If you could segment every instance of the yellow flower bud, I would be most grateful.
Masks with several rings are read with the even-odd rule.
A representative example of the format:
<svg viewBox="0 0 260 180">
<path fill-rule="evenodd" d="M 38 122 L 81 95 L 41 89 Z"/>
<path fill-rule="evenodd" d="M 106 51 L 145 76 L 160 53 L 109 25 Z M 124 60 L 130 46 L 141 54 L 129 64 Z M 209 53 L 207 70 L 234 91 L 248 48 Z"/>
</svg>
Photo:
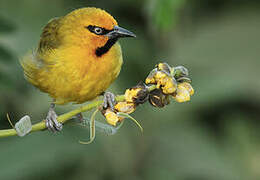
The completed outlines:
<svg viewBox="0 0 260 180">
<path fill-rule="evenodd" d="M 186 82 L 182 82 L 184 83 L 181 83 L 177 86 L 182 86 L 186 88 L 186 90 L 188 90 L 190 95 L 192 96 L 194 94 L 194 90 L 190 83 Z"/>
<path fill-rule="evenodd" d="M 177 89 L 176 94 L 174 97 L 176 101 L 180 103 L 189 101 L 190 99 L 190 94 L 188 90 L 187 91 L 186 87 L 181 84 L 179 84 Z"/>
<path fill-rule="evenodd" d="M 154 77 L 156 81 L 157 81 L 166 77 L 167 75 L 167 74 L 161 71 L 158 71 L 155 75 Z"/>
<path fill-rule="evenodd" d="M 172 78 L 168 77 L 164 79 L 166 80 L 165 85 L 164 83 L 162 87 L 163 93 L 167 94 L 171 94 L 175 92 L 177 88 L 177 84 Z"/>
<path fill-rule="evenodd" d="M 157 69 L 161 71 L 164 71 L 169 74 L 171 73 L 171 67 L 166 63 L 160 63 L 157 65 Z"/>
<path fill-rule="evenodd" d="M 109 124 L 115 126 L 116 126 L 117 122 L 119 122 L 123 120 L 123 118 L 118 116 L 115 112 L 111 111 L 111 109 L 107 109 L 104 114 L 104 116 L 105 116 L 108 123 Z"/>
<path fill-rule="evenodd" d="M 156 85 L 157 89 L 162 88 L 163 92 L 163 93 L 167 94 L 171 94 L 175 92 L 177 87 L 177 82 L 173 79 L 174 78 L 168 75 L 164 72 L 162 71 L 158 71 L 155 75 L 155 77 L 154 77 L 157 83 Z"/>
<path fill-rule="evenodd" d="M 134 87 L 126 90 L 125 93 L 125 98 L 126 102 L 131 103 L 133 103 L 137 105 L 140 104 L 144 103 L 147 99 L 148 95 L 148 91 L 146 86 L 142 86 L 141 85 Z"/>
<path fill-rule="evenodd" d="M 158 71 L 155 75 L 155 79 L 157 84 L 156 85 L 156 86 L 158 90 L 161 86 L 165 86 L 165 85 L 169 78 L 164 72 Z"/>
<path fill-rule="evenodd" d="M 140 88 L 134 88 L 130 89 L 127 89 L 125 93 L 125 98 L 126 102 L 132 102 L 130 103 L 134 102 L 134 98 L 138 97 L 137 96 L 137 93 L 142 89 Z"/>
<path fill-rule="evenodd" d="M 153 69 L 149 74 L 145 81 L 146 84 L 152 84 L 156 83 L 155 78 L 154 77 L 157 72 L 157 69 Z"/>
<path fill-rule="evenodd" d="M 156 82 L 154 78 L 155 77 L 150 77 L 148 76 L 145 81 L 146 84 L 154 84 Z"/>
<path fill-rule="evenodd" d="M 128 103 L 124 101 L 125 102 L 119 102 L 115 105 L 115 109 L 119 112 L 121 112 L 129 114 L 135 111 L 136 107 L 134 103 Z"/>
</svg>

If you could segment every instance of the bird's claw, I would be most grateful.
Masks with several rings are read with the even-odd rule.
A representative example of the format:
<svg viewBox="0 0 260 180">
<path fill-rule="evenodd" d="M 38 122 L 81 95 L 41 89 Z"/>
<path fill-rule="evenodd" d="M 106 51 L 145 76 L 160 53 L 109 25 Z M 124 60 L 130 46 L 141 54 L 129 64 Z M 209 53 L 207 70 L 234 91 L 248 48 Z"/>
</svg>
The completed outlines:
<svg viewBox="0 0 260 180">
<path fill-rule="evenodd" d="M 57 121 L 57 117 L 58 117 L 54 110 L 54 105 L 52 104 L 47 115 L 46 119 L 45 124 L 49 131 L 54 132 L 54 133 L 62 130 L 63 125 L 59 122 Z"/>
<path fill-rule="evenodd" d="M 112 111 L 113 109 L 114 111 L 114 106 L 116 103 L 115 95 L 113 93 L 109 92 L 105 92 L 104 95 L 103 109 L 106 109 L 110 107 Z"/>
</svg>

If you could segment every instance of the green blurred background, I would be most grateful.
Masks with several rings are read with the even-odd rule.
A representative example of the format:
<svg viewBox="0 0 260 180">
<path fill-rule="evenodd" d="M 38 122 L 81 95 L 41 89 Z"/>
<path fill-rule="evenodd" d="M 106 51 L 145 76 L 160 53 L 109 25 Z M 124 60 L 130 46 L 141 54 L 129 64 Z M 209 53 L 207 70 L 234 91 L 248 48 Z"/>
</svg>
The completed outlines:
<svg viewBox="0 0 260 180">
<path fill-rule="evenodd" d="M 24 54 L 37 45 L 42 28 L 51 18 L 64 15 L 77 8 L 89 6 L 99 7 L 106 10 L 116 18 L 120 25 L 136 33 L 138 37 L 134 39 L 126 39 L 120 40 L 123 49 L 124 63 L 120 76 L 109 89 L 118 94 L 122 94 L 126 88 L 136 85 L 139 81 L 144 79 L 157 62 L 166 62 L 173 66 L 183 65 L 189 69 L 195 93 L 190 102 L 181 104 L 173 102 L 168 106 L 162 109 L 153 108 L 148 103 L 139 107 L 133 116 L 139 120 L 144 128 L 145 133 L 141 134 L 133 123 L 126 121 L 123 127 L 114 136 L 107 136 L 99 133 L 92 145 L 80 145 L 77 140 L 88 140 L 89 130 L 75 126 L 65 125 L 62 133 L 54 134 L 44 131 L 31 134 L 23 138 L 15 137 L 0 139 L 0 179 L 6 180 L 55 179 L 94 179 L 110 180 L 114 179 L 135 180 L 147 179 L 152 180 L 255 180 L 260 179 L 260 120 L 260 83 L 259 78 L 260 58 L 260 2 L 251 0 L 124 0 L 115 0 L 111 1 L 103 0 L 0 0 L 0 129 L 10 128 L 6 116 L 7 111 L 14 123 L 26 114 L 31 115 L 33 123 L 41 121 L 46 115 L 51 100 L 46 94 L 42 93 L 24 80 L 22 70 L 18 61 Z M 56 108 L 59 114 L 66 112 L 76 106 L 67 105 Z"/>
</svg>

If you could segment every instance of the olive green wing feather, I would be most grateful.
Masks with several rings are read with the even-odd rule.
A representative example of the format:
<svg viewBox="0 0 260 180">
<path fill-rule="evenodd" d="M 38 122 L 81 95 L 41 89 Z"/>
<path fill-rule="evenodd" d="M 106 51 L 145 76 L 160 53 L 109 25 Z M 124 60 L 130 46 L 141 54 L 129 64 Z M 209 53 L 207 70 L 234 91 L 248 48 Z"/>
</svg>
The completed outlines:
<svg viewBox="0 0 260 180">
<path fill-rule="evenodd" d="M 51 54 L 49 53 L 53 53 L 53 50 L 57 49 L 61 43 L 61 41 L 59 37 L 58 30 L 60 26 L 60 22 L 61 18 L 55 18 L 51 20 L 50 20 L 47 24 L 43 29 L 37 49 L 30 52 L 25 55 L 20 61 L 20 63 L 24 71 L 24 75 L 27 80 L 31 83 L 36 86 L 38 85 L 38 79 L 39 73 L 45 70 L 53 64 L 54 64 L 55 59 L 46 58 Z"/>
<path fill-rule="evenodd" d="M 60 27 L 60 22 L 62 18 L 60 16 L 59 18 L 55 18 L 51 19 L 48 23 L 43 29 L 40 40 L 38 47 L 38 53 L 40 53 L 54 49 L 58 48 L 61 43 L 61 40 L 59 36 L 58 30 Z"/>
</svg>

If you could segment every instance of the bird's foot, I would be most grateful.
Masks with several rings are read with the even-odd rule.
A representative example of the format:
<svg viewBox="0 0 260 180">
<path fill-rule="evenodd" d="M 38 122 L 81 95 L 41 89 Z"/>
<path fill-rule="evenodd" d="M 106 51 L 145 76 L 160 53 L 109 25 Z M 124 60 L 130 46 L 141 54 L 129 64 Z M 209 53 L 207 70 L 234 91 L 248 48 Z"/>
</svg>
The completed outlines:
<svg viewBox="0 0 260 180">
<path fill-rule="evenodd" d="M 104 96 L 103 109 L 111 108 L 112 112 L 114 110 L 114 106 L 116 103 L 115 95 L 113 93 L 109 92 L 105 92 L 103 96 Z"/>
<path fill-rule="evenodd" d="M 55 104 L 52 103 L 46 118 L 45 124 L 49 131 L 53 132 L 57 132 L 62 130 L 63 125 L 59 122 L 57 121 L 57 117 L 58 117 L 55 111 L 54 110 Z"/>
</svg>

